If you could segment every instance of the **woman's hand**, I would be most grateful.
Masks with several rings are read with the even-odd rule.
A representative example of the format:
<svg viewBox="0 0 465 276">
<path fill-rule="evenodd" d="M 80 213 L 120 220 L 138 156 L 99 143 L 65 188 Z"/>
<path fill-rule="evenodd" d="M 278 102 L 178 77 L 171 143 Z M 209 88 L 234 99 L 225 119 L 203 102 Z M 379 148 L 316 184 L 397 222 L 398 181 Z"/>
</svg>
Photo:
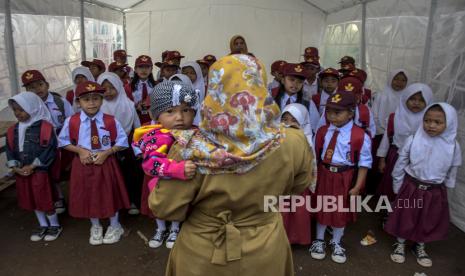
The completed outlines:
<svg viewBox="0 0 465 276">
<path fill-rule="evenodd" d="M 190 160 L 186 160 L 188 161 L 185 161 L 184 172 L 184 176 L 185 174 L 186 179 L 192 179 L 195 175 L 197 166 Z"/>
</svg>

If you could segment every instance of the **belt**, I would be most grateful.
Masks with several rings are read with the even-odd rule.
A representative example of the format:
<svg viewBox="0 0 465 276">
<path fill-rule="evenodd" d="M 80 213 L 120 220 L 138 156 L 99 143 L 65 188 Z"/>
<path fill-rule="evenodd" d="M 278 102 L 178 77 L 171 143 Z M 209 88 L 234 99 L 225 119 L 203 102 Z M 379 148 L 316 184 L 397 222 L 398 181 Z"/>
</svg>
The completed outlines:
<svg viewBox="0 0 465 276">
<path fill-rule="evenodd" d="M 210 232 L 214 235 L 212 241 L 215 247 L 212 254 L 211 263 L 213 264 L 226 265 L 228 262 L 241 259 L 242 252 L 242 241 L 241 234 L 239 229 L 245 227 L 252 227 L 261 226 L 278 221 L 278 213 L 262 213 L 243 219 L 236 220 L 232 218 L 232 213 L 230 210 L 226 210 L 214 216 L 209 215 L 197 210 L 192 213 L 189 218 L 190 223 L 200 225 L 206 232 Z"/>
<path fill-rule="evenodd" d="M 323 163 L 324 167 L 328 169 L 330 171 L 334 173 L 339 173 L 355 168 L 352 166 L 336 166 L 328 164 Z"/>
<path fill-rule="evenodd" d="M 444 185 L 440 184 L 431 184 L 423 182 L 409 175 L 407 176 L 410 177 L 412 181 L 417 187 L 418 189 L 426 191 L 428 190 L 440 188 Z"/>
</svg>

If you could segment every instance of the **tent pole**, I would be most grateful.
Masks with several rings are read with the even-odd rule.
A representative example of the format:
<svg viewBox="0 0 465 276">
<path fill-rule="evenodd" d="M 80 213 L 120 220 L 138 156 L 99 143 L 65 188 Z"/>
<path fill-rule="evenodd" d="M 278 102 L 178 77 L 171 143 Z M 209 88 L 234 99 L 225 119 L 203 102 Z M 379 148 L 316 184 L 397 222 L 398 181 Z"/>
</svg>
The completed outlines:
<svg viewBox="0 0 465 276">
<path fill-rule="evenodd" d="M 81 44 L 81 60 L 84 61 L 86 60 L 86 54 L 85 35 L 85 31 L 84 8 L 84 0 L 81 0 L 80 3 L 80 26 Z"/>
<path fill-rule="evenodd" d="M 127 52 L 127 38 L 126 21 L 126 14 L 127 13 L 123 12 L 123 35 L 124 45 L 123 49 L 126 49 Z"/>
<path fill-rule="evenodd" d="M 364 2 L 362 4 L 362 13 L 361 32 L 361 37 L 360 35 L 361 43 L 361 53 L 360 62 L 362 70 L 365 70 L 365 72 L 367 67 L 366 64 L 366 8 L 367 4 L 368 3 Z"/>
<path fill-rule="evenodd" d="M 426 37 L 425 41 L 425 45 L 422 62 L 421 72 L 420 79 L 423 83 L 426 81 L 429 64 L 430 55 L 431 51 L 432 35 L 434 24 L 434 15 L 436 11 L 437 7 L 437 0 L 431 0 L 430 7 L 430 11 L 428 21 Z"/>
<path fill-rule="evenodd" d="M 14 42 L 12 22 L 10 4 L 10 0 L 5 0 L 5 33 L 4 35 L 5 39 L 5 43 L 7 55 L 8 68 L 9 72 L 10 86 L 12 90 L 11 93 L 12 96 L 19 93 L 20 91 L 18 80 L 18 75 L 16 61 Z"/>
</svg>

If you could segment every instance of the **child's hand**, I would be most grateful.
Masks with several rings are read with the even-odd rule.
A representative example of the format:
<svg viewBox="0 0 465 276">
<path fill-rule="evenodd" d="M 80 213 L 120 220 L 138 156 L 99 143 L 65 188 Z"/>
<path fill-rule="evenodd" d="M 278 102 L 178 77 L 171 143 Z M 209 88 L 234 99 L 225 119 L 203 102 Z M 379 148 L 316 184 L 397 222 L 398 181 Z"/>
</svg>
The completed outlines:
<svg viewBox="0 0 465 276">
<path fill-rule="evenodd" d="M 82 148 L 80 148 L 78 153 L 80 158 L 81 163 L 84 165 L 92 164 L 93 163 L 92 154 L 89 150 Z"/>
<path fill-rule="evenodd" d="M 195 175 L 197 166 L 190 160 L 186 160 L 188 161 L 185 161 L 184 172 L 186 179 L 192 179 Z"/>
<path fill-rule="evenodd" d="M 103 164 L 110 154 L 110 152 L 108 151 L 101 151 L 103 152 L 99 152 L 94 155 L 93 162 L 96 165 L 101 165 Z"/>
<path fill-rule="evenodd" d="M 35 166 L 31 164 L 32 165 L 27 165 L 22 168 L 21 170 L 23 171 L 23 175 L 28 176 L 32 174 L 33 174 L 35 167 Z"/>
<path fill-rule="evenodd" d="M 380 173 L 384 173 L 385 167 L 386 165 L 385 158 L 380 158 L 379 160 L 378 169 Z"/>
<path fill-rule="evenodd" d="M 355 187 L 350 190 L 349 191 L 349 195 L 356 196 L 360 194 L 360 189 L 359 189 Z"/>
</svg>

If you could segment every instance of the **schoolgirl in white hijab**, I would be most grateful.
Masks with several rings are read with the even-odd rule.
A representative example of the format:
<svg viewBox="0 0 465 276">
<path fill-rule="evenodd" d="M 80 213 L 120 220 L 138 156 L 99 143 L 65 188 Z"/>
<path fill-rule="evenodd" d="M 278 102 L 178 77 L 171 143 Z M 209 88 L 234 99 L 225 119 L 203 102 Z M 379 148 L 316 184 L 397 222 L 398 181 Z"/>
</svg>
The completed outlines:
<svg viewBox="0 0 465 276">
<path fill-rule="evenodd" d="M 10 99 L 17 103 L 24 111 L 30 115 L 30 117 L 27 121 L 23 122 L 18 122 L 18 143 L 19 151 L 22 153 L 25 139 L 25 135 L 27 128 L 31 126 L 34 123 L 41 120 L 45 120 L 52 123 L 52 119 L 49 111 L 43 100 L 34 93 L 30 92 L 21 92 Z"/>
<path fill-rule="evenodd" d="M 374 118 L 377 128 L 376 135 L 383 134 L 386 128 L 386 121 L 390 114 L 394 112 L 398 105 L 400 100 L 401 96 L 405 90 L 405 88 L 401 90 L 397 91 L 392 87 L 392 83 L 394 79 L 397 75 L 402 74 L 407 78 L 406 70 L 402 69 L 397 69 L 399 70 L 392 71 L 389 77 L 388 77 L 386 85 L 382 92 L 377 95 L 374 102 L 372 110 L 374 114 Z"/>
<path fill-rule="evenodd" d="M 87 67 L 81 66 L 77 66 L 79 67 L 74 68 L 71 75 L 72 75 L 73 87 L 72 89 L 73 93 L 73 103 L 72 101 L 73 110 L 77 113 L 80 109 L 76 102 L 76 89 L 77 85 L 75 81 L 77 76 L 80 75 L 84 76 L 87 80 L 88 81 L 95 81 L 95 80 L 89 68 Z"/>
<path fill-rule="evenodd" d="M 193 83 L 192 81 L 192 86 L 197 95 L 198 100 L 197 103 L 198 106 L 196 115 L 193 122 L 194 125 L 198 126 L 201 120 L 200 112 L 200 108 L 204 100 L 205 96 L 205 83 L 200 65 L 196 62 L 187 62 L 182 65 L 182 69 L 189 67 L 193 68 L 195 72 L 197 77 L 195 81 Z"/>
<path fill-rule="evenodd" d="M 116 96 L 113 100 L 109 101 L 104 98 L 103 103 L 100 110 L 104 113 L 115 116 L 119 123 L 120 122 L 127 135 L 135 128 L 140 127 L 140 121 L 133 103 L 130 99 L 128 99 L 124 89 L 123 84 L 121 80 L 115 73 L 109 72 L 105 72 L 99 76 L 97 81 L 101 86 L 106 81 L 110 82 L 117 92 Z"/>
<path fill-rule="evenodd" d="M 313 135 L 310 117 L 308 110 L 304 105 L 297 103 L 293 103 L 286 106 L 282 112 L 282 121 L 285 113 L 289 113 L 298 123 L 300 128 L 304 133 L 311 148 L 314 155 L 315 156 L 313 139 Z M 310 186 L 311 191 L 313 192 L 315 191 L 317 175 L 316 176 L 317 170 L 316 158 L 313 158 L 312 166 L 313 168 L 313 175 L 314 175 L 312 183 Z M 286 121 L 285 123 L 286 127 L 293 127 L 290 125 L 286 125 Z"/>
</svg>

